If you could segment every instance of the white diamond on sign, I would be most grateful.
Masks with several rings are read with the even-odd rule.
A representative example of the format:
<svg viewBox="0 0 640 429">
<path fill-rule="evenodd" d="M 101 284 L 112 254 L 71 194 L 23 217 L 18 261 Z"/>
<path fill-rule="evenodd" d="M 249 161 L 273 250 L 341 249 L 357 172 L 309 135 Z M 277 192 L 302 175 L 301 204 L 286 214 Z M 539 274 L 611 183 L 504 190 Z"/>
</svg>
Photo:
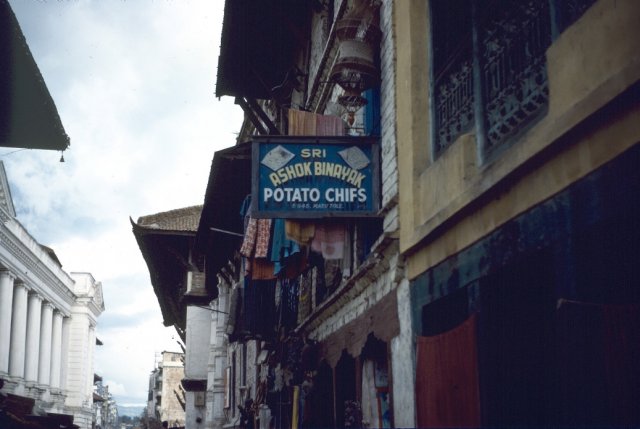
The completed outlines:
<svg viewBox="0 0 640 429">
<path fill-rule="evenodd" d="M 355 170 L 359 170 L 366 167 L 370 162 L 369 158 L 366 155 L 362 150 L 355 146 L 337 152 L 343 159 L 351 168 Z"/>
<path fill-rule="evenodd" d="M 261 162 L 264 165 L 275 171 L 285 166 L 289 161 L 295 157 L 295 154 L 291 152 L 279 144 L 278 146 L 273 149 L 267 153 Z"/>
</svg>

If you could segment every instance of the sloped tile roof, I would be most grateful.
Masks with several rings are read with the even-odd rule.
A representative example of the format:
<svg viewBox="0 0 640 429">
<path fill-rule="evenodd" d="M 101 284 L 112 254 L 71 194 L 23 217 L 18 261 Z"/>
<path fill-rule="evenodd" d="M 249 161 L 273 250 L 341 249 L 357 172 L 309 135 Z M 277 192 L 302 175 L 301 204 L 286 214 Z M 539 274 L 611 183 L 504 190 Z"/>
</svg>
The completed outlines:
<svg viewBox="0 0 640 429">
<path fill-rule="evenodd" d="M 203 206 L 199 205 L 177 209 L 165 212 L 139 217 L 137 222 L 138 226 L 148 229 L 167 231 L 184 231 L 195 232 L 197 231 Z"/>
</svg>

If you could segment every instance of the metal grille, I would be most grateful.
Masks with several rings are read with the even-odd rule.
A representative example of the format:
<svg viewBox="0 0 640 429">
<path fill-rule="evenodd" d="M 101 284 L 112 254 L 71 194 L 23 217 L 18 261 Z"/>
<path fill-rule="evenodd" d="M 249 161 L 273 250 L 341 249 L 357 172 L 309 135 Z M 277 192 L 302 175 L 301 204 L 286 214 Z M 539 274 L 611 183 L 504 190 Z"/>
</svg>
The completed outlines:
<svg viewBox="0 0 640 429">
<path fill-rule="evenodd" d="M 474 86 L 472 62 L 471 4 L 470 0 L 431 0 L 431 6 L 433 45 L 433 72 L 434 78 L 433 93 L 435 132 L 435 150 L 436 154 L 441 152 L 447 147 L 461 134 L 472 128 L 474 123 Z"/>
<path fill-rule="evenodd" d="M 487 149 L 494 147 L 523 127 L 525 123 L 539 115 L 546 107 L 548 99 L 548 86 L 545 53 L 551 42 L 551 23 L 547 0 L 527 1 L 515 1 L 503 0 L 495 3 L 498 8 L 492 8 L 491 16 L 487 16 L 480 29 L 482 44 L 482 83 L 486 95 L 485 106 L 485 117 L 487 128 Z"/>
<path fill-rule="evenodd" d="M 440 152 L 455 140 L 458 136 L 472 127 L 474 122 L 474 95 L 472 65 L 470 56 L 465 51 L 466 55 L 460 55 L 443 72 L 440 78 L 436 80 L 434 91 L 435 99 L 436 141 L 436 153 Z"/>
</svg>

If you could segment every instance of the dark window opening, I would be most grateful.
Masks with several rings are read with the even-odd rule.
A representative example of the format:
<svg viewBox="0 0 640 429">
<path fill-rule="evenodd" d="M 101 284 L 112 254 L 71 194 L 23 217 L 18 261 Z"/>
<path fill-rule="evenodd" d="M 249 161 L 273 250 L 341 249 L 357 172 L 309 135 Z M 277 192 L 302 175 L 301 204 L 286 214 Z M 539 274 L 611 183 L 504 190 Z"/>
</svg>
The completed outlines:
<svg viewBox="0 0 640 429">
<path fill-rule="evenodd" d="M 356 256 L 357 265 L 360 265 L 367 257 L 371 252 L 373 246 L 383 233 L 383 218 L 368 218 L 366 219 L 362 219 L 358 224 L 358 232 L 357 236 L 359 241 L 356 245 L 356 249 L 358 249 L 358 253 Z"/>
<path fill-rule="evenodd" d="M 441 334 L 450 330 L 456 327 L 468 319 L 469 314 L 468 295 L 467 288 L 461 288 L 438 300 L 422 308 L 422 336 L 433 336 Z"/>
<path fill-rule="evenodd" d="M 432 46 L 433 58 L 432 67 L 433 85 L 432 93 L 435 124 L 436 129 L 434 143 L 436 153 L 440 153 L 461 134 L 471 129 L 474 121 L 474 95 L 472 65 L 472 33 L 471 0 L 437 0 L 430 3 L 431 9 Z"/>
<path fill-rule="evenodd" d="M 551 43 L 553 34 L 565 29 L 579 18 L 596 1 L 586 0 L 431 0 L 430 7 L 432 60 L 431 76 L 432 119 L 435 124 L 432 137 L 434 155 L 439 155 L 459 136 L 475 127 L 483 156 L 488 157 L 525 130 L 546 113 L 549 99 L 545 52 Z"/>
<path fill-rule="evenodd" d="M 314 387 L 310 392 L 308 412 L 310 414 L 308 427 L 329 428 L 334 427 L 334 410 L 333 393 L 334 389 L 333 382 L 333 371 L 324 361 L 319 367 L 316 375 L 314 378 Z"/>
<path fill-rule="evenodd" d="M 557 389 L 555 315 L 557 302 L 552 268 L 552 260 L 548 254 L 543 252 L 522 257 L 481 280 L 480 291 L 481 308 L 479 322 L 479 340 L 480 386 L 483 424 L 491 427 L 524 426 L 548 426 L 556 423 L 557 415 L 555 394 Z"/>
<path fill-rule="evenodd" d="M 594 4 L 597 0 L 555 0 L 558 4 L 557 11 L 559 24 L 562 31 L 567 28 L 583 16 L 586 10 Z"/>
<path fill-rule="evenodd" d="M 344 351 L 335 369 L 335 394 L 336 422 L 339 427 L 345 427 L 345 420 L 348 416 L 349 401 L 356 401 L 356 381 L 355 376 L 356 372 L 355 359 Z"/>
</svg>

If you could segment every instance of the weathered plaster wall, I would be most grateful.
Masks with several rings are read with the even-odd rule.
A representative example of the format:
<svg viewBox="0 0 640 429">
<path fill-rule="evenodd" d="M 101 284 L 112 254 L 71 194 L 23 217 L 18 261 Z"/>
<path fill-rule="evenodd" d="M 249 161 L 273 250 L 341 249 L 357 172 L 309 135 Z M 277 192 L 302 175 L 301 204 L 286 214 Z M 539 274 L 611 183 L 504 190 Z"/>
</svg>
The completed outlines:
<svg viewBox="0 0 640 429">
<path fill-rule="evenodd" d="M 415 406 L 415 357 L 413 351 L 415 347 L 412 327 L 409 282 L 405 277 L 397 288 L 398 313 L 400 328 L 400 334 L 391 341 L 392 375 L 394 390 L 393 400 L 394 420 L 395 427 L 416 427 L 415 418 L 416 413 Z"/>
<path fill-rule="evenodd" d="M 203 397 L 206 393 L 202 392 L 185 392 L 185 398 L 187 406 L 185 410 L 185 426 L 191 429 L 197 429 L 204 428 L 205 426 L 206 408 L 197 404 L 204 403 Z"/>
<path fill-rule="evenodd" d="M 185 413 L 178 400 L 175 392 L 181 392 L 180 386 L 181 381 L 184 377 L 184 366 L 181 358 L 184 356 L 180 353 L 163 352 L 162 371 L 162 393 L 160 417 L 161 421 L 169 421 L 169 426 L 176 425 L 184 425 L 185 419 Z"/>
<path fill-rule="evenodd" d="M 435 161 L 429 160 L 428 117 L 428 68 L 427 41 L 428 27 L 423 24 L 428 11 L 421 2 L 398 2 L 396 15 L 398 58 L 398 102 L 397 119 L 400 181 L 401 251 L 408 253 L 408 277 L 412 278 L 449 256 L 455 254 L 509 219 L 558 192 L 640 141 L 640 127 L 633 117 L 637 112 L 611 118 L 606 129 L 576 135 L 575 129 L 608 104 L 640 78 L 640 38 L 634 37 L 640 12 L 640 3 L 633 1 L 600 0 L 556 40 L 547 53 L 550 92 L 549 113 L 494 160 L 482 164 L 478 156 L 474 134 L 463 135 Z M 530 160 L 551 149 L 559 153 L 546 156 L 547 163 L 533 165 Z M 471 218 L 465 211 L 481 197 L 486 198 Z M 514 183 L 496 192 L 496 186 L 507 177 Z M 456 216 L 460 217 L 448 225 L 446 233 L 438 235 L 438 229 Z M 517 171 L 518 178 L 509 177 Z"/>
<path fill-rule="evenodd" d="M 188 306 L 187 309 L 186 323 L 187 327 L 186 332 L 186 339 L 185 374 L 185 378 L 190 379 L 198 379 L 203 380 L 207 378 L 208 351 L 211 326 L 211 313 L 210 309 L 193 306 Z"/>
<path fill-rule="evenodd" d="M 382 192 L 382 208 L 385 213 L 384 226 L 385 232 L 392 233 L 398 229 L 398 211 L 397 207 L 398 187 L 398 166 L 397 155 L 395 111 L 396 107 L 395 88 L 395 29 L 393 23 L 393 17 L 394 5 L 392 1 L 383 1 L 380 10 L 380 26 L 383 30 L 380 46 L 380 54 L 381 84 L 380 90 L 381 142 L 381 170 Z"/>
<path fill-rule="evenodd" d="M 396 132 L 394 119 L 395 103 L 395 82 L 394 78 L 395 68 L 393 17 L 394 1 L 384 0 L 380 8 L 380 26 L 382 31 L 381 48 L 381 92 L 380 96 L 381 110 L 381 133 L 382 195 L 383 211 L 385 215 L 384 232 L 393 236 L 398 227 L 397 196 L 398 192 L 397 171 Z M 376 275 L 368 275 L 357 281 L 354 289 L 358 289 L 357 296 L 346 294 L 340 300 L 341 306 L 335 313 L 325 320 L 319 328 L 313 331 L 312 336 L 318 339 L 324 338 L 344 325 L 362 314 L 395 288 L 403 272 L 403 263 L 397 252 L 397 246 L 392 245 L 384 249 L 384 262 L 373 270 Z"/>
</svg>

